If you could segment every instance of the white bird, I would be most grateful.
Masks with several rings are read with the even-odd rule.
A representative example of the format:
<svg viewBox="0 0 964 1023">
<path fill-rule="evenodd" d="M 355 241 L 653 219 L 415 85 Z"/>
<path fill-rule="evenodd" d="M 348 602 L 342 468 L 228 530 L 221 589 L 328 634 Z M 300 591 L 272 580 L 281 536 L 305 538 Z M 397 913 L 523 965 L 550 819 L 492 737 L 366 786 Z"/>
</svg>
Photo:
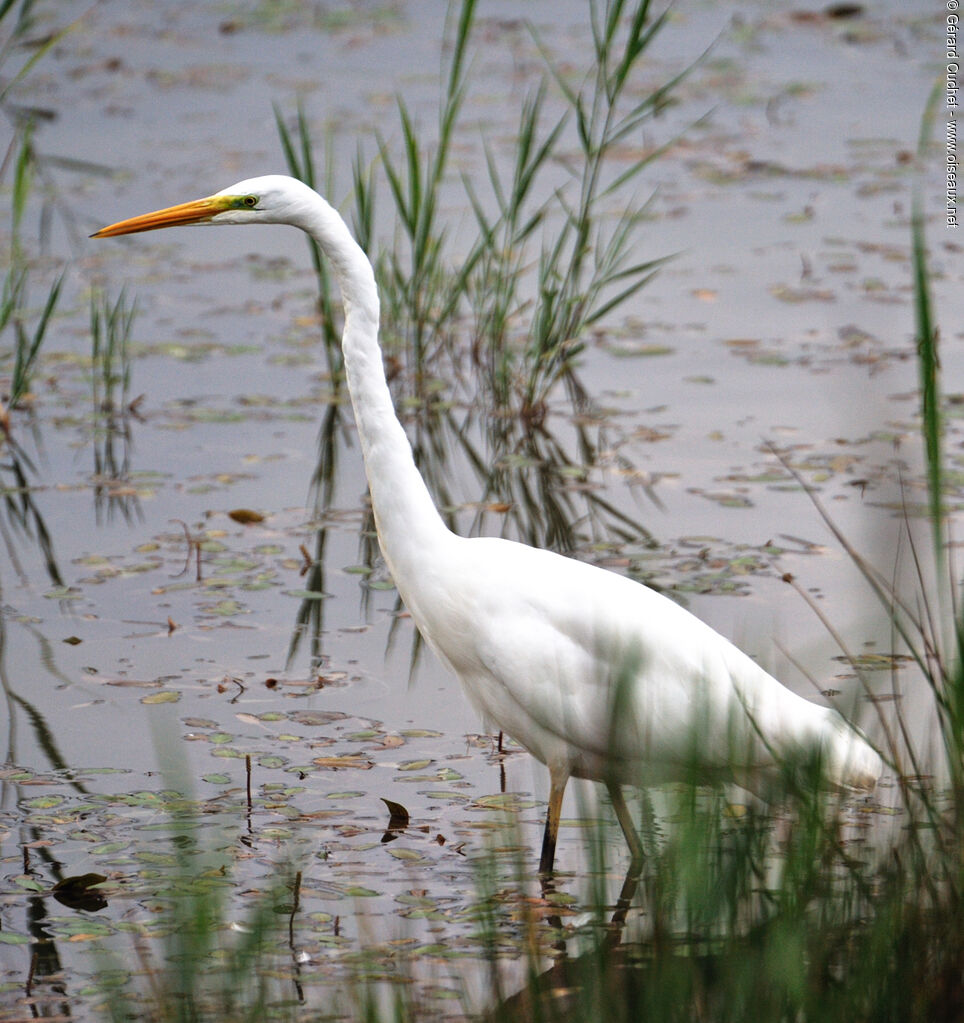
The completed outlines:
<svg viewBox="0 0 964 1023">
<path fill-rule="evenodd" d="M 403 602 L 428 645 L 460 681 L 467 696 L 487 722 L 505 731 L 549 768 L 550 794 L 539 867 L 544 875 L 552 872 L 563 794 L 570 776 L 604 781 L 636 864 L 643 849 L 620 788 L 677 779 L 700 782 L 735 781 L 750 788 L 786 760 L 816 752 L 829 782 L 841 786 L 872 790 L 884 767 L 875 750 L 833 709 L 812 703 L 790 691 L 722 636 L 671 600 L 630 579 L 558 554 L 501 538 L 462 538 L 446 528 L 416 467 L 410 443 L 394 411 L 378 340 L 379 299 L 372 265 L 337 211 L 311 188 L 293 178 L 273 175 L 243 180 L 211 196 L 116 223 L 93 234 L 100 238 L 187 224 L 289 224 L 314 237 L 333 268 L 344 303 L 343 354 L 381 549 Z"/>
</svg>

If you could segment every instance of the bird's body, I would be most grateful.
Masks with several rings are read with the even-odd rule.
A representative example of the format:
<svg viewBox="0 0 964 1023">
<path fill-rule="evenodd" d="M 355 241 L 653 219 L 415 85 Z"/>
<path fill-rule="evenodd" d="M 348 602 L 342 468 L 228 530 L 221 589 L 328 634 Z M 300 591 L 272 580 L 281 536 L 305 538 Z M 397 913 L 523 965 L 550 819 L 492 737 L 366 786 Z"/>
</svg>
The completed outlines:
<svg viewBox="0 0 964 1023">
<path fill-rule="evenodd" d="M 841 739 L 848 746 L 853 733 L 835 710 L 809 702 L 784 687 L 739 649 L 673 601 L 625 577 L 545 551 L 499 539 L 452 537 L 445 565 L 462 580 L 456 604 L 446 597 L 447 578 L 420 584 L 407 601 L 418 627 L 442 661 L 458 676 L 471 702 L 486 719 L 509 733 L 543 763 L 573 776 L 632 784 L 692 778 L 695 767 L 709 780 L 733 780 L 752 788 L 760 775 L 781 759 Z M 863 766 L 855 760 L 827 764 L 836 781 L 867 787 L 875 781 L 876 758 Z"/>
<path fill-rule="evenodd" d="M 570 775 L 606 782 L 635 858 L 641 847 L 630 824 L 619 786 L 673 780 L 733 780 L 749 786 L 783 760 L 814 751 L 821 753 L 830 782 L 870 789 L 883 769 L 879 757 L 836 711 L 810 702 L 789 691 L 734 645 L 673 601 L 623 576 L 549 552 L 499 538 L 462 538 L 446 528 L 416 467 L 408 439 L 394 411 L 378 344 L 379 302 L 372 266 L 338 213 L 313 190 L 289 177 L 271 176 L 245 180 L 213 196 L 115 224 L 96 233 L 96 238 L 188 223 L 287 223 L 305 230 L 319 243 L 339 280 L 345 309 L 344 358 L 382 552 L 403 601 L 427 644 L 458 677 L 469 699 L 489 723 L 506 732 L 549 768 L 552 787 L 540 868 L 551 871 L 563 791 Z"/>
</svg>

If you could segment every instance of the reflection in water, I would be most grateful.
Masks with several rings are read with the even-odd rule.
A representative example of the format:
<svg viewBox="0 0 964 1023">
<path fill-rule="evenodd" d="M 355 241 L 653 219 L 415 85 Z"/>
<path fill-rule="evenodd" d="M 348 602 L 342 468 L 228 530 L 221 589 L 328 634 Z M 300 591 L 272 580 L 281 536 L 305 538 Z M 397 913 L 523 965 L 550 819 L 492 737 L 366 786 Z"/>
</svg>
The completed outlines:
<svg viewBox="0 0 964 1023">
<path fill-rule="evenodd" d="M 58 668 L 50 640 L 36 625 L 0 600 L 0 686 L 6 707 L 7 731 L 2 763 L 13 766 L 20 762 L 18 723 L 25 718 L 33 734 L 34 746 L 65 785 L 80 795 L 86 795 L 86 786 L 76 780 L 40 707 L 18 690 L 34 680 L 30 677 L 13 679 L 6 659 L 9 646 L 8 629 L 13 623 L 33 636 L 39 646 L 39 662 L 66 687 L 71 680 Z M 30 585 L 19 555 L 26 544 L 35 547 L 40 555 L 50 582 L 59 589 L 65 587 L 51 537 L 41 509 L 35 500 L 31 479 L 37 475 L 33 462 L 9 433 L 3 434 L 3 457 L 0 461 L 0 485 L 3 495 L 0 529 L 9 560 L 21 587 Z M 30 962 L 24 972 L 24 995 L 36 1017 L 72 1018 L 59 950 L 48 925 L 49 901 L 45 893 L 26 898 L 25 924 L 29 939 Z M 22 875 L 46 889 L 54 885 L 54 897 L 63 904 L 82 910 L 99 910 L 107 904 L 101 895 L 87 891 L 85 898 L 75 899 L 78 889 L 68 883 L 48 832 L 35 824 L 21 826 Z M 15 778 L 0 779 L 0 806 L 10 808 L 19 806 L 25 791 Z M 0 577 L 0 599 L 3 593 L 3 581 Z"/>
<path fill-rule="evenodd" d="M 40 508 L 34 499 L 31 478 L 37 474 L 33 463 L 13 437 L 6 433 L 2 440 L 4 456 L 0 463 L 0 487 L 3 513 L 0 517 L 0 529 L 10 562 L 22 584 L 26 584 L 27 579 L 18 555 L 18 546 L 25 542 L 35 545 L 42 558 L 49 579 L 58 588 L 64 585 L 55 554 L 53 542 Z"/>
<path fill-rule="evenodd" d="M 115 303 L 111 303 L 106 295 L 98 293 L 91 298 L 90 329 L 93 373 L 92 380 L 94 474 L 93 480 L 96 520 L 100 525 L 118 515 L 128 522 L 143 518 L 135 488 L 130 485 L 131 455 L 131 419 L 137 417 L 138 398 L 131 402 L 129 395 L 130 373 L 129 342 L 137 305 L 128 303 L 122 291 Z"/>
<path fill-rule="evenodd" d="M 106 875 L 92 872 L 81 875 L 64 877 L 55 884 L 52 890 L 53 897 L 61 904 L 69 908 L 91 912 L 96 912 L 108 907 L 107 897 L 96 887 L 107 881 Z"/>
<path fill-rule="evenodd" d="M 98 525 L 111 522 L 117 515 L 127 523 L 144 520 L 136 490 L 130 483 L 131 457 L 131 446 L 130 413 L 125 409 L 118 418 L 111 412 L 95 415 L 95 429 L 93 441 L 94 473 L 91 480 L 94 499 L 95 515 Z"/>
<path fill-rule="evenodd" d="M 51 1016 L 68 1020 L 72 1018 L 71 1006 L 58 947 L 47 928 L 48 900 L 43 896 L 30 896 L 27 901 L 27 917 L 30 936 L 30 964 L 24 986 L 25 997 L 32 1003 L 31 1007 L 34 1018 L 45 1018 Z M 35 991 L 37 984 L 50 990 L 56 999 L 51 1006 L 48 995 Z"/>
<path fill-rule="evenodd" d="M 573 955 L 569 954 L 562 918 L 556 915 L 547 916 L 545 923 L 559 935 L 551 945 L 554 961 L 549 968 L 529 978 L 528 982 L 521 990 L 505 999 L 499 998 L 495 1007 L 485 1017 L 495 1023 L 549 1019 L 587 1018 L 584 1011 L 591 1004 L 599 1011 L 606 1004 L 622 1008 L 636 1005 L 640 999 L 632 994 L 631 985 L 637 983 L 636 947 L 622 944 L 627 915 L 641 882 L 641 865 L 631 866 L 625 874 L 609 922 L 603 921 L 604 931 L 588 951 Z M 556 893 L 554 880 L 543 877 L 541 884 L 543 900 L 551 902 Z M 605 997 L 598 988 L 607 990 Z"/>
<path fill-rule="evenodd" d="M 304 579 L 304 590 L 311 595 L 302 600 L 296 614 L 296 621 L 289 645 L 287 660 L 289 666 L 293 663 L 302 641 L 308 639 L 310 671 L 316 671 L 324 661 L 323 643 L 326 594 L 326 555 L 329 527 L 327 523 L 330 510 L 337 506 L 336 494 L 339 464 L 343 445 L 347 444 L 347 428 L 345 407 L 341 400 L 342 379 L 341 375 L 332 375 L 333 392 L 323 414 L 318 435 L 318 456 L 312 480 L 312 520 L 319 523 L 315 536 L 315 549 L 312 556 L 302 547 L 306 562 L 302 572 Z"/>
</svg>

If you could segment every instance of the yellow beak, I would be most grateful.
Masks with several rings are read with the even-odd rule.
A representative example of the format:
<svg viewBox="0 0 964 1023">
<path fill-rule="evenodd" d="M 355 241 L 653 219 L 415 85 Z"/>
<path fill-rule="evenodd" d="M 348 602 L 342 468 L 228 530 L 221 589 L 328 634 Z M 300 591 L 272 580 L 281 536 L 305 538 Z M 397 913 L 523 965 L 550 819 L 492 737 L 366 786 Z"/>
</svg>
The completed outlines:
<svg viewBox="0 0 964 1023">
<path fill-rule="evenodd" d="M 228 196 L 213 196 L 165 208 L 121 221 L 103 228 L 91 235 L 92 238 L 101 238 L 141 232 L 168 227 L 206 222 L 232 206 L 232 198 Z"/>
</svg>

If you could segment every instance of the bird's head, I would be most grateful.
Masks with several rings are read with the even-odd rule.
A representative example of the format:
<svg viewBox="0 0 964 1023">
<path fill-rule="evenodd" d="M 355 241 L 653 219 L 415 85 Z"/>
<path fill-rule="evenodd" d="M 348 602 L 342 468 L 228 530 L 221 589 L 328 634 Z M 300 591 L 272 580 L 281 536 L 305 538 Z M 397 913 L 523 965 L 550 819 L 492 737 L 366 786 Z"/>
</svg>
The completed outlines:
<svg viewBox="0 0 964 1023">
<path fill-rule="evenodd" d="M 182 225 L 282 223 L 300 225 L 303 211 L 312 205 L 317 206 L 319 197 L 306 185 L 295 179 L 280 175 L 270 175 L 243 180 L 208 197 L 168 207 L 112 224 L 94 233 L 91 237 L 100 238 L 129 234 Z"/>
</svg>

